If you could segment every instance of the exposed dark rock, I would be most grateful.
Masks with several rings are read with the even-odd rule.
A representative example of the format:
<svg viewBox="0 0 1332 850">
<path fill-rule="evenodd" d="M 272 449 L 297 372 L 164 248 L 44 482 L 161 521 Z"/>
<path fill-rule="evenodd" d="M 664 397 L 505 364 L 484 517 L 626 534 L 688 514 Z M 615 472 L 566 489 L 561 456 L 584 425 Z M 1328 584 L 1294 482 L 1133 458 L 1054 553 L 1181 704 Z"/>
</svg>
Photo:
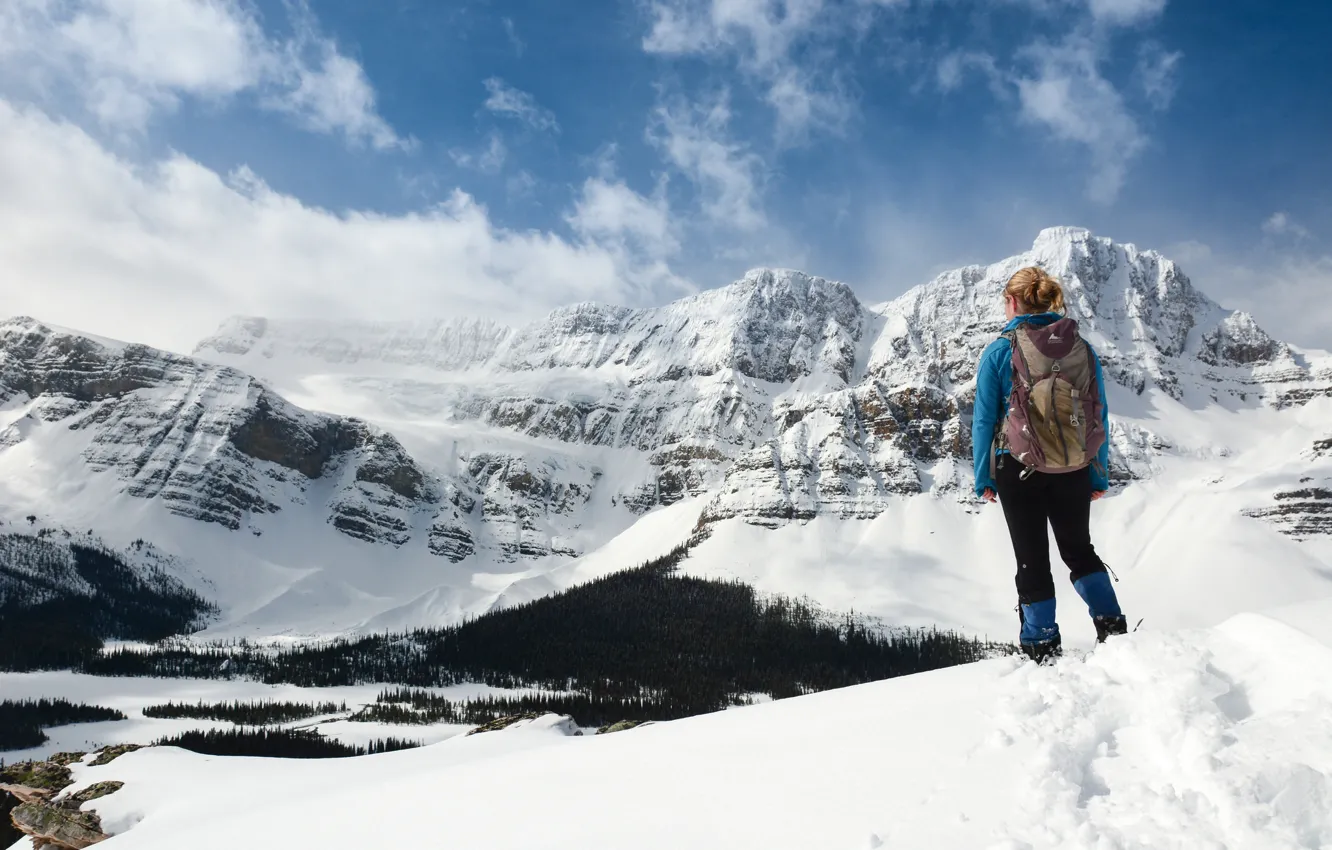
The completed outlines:
<svg viewBox="0 0 1332 850">
<path fill-rule="evenodd" d="M 294 415 L 295 409 L 262 387 L 247 416 L 230 435 L 230 440 L 242 454 L 258 460 L 267 461 L 298 472 L 311 479 L 321 477 L 326 464 L 334 457 L 356 448 L 366 441 L 365 425 L 355 420 L 326 419 L 322 421 L 303 421 Z"/>
<path fill-rule="evenodd" d="M 0 847 L 10 847 L 24 838 L 24 834 L 12 823 L 11 812 L 21 804 L 19 797 L 0 789 Z"/>
<path fill-rule="evenodd" d="M 356 480 L 383 486 L 404 499 L 415 501 L 423 497 L 426 486 L 424 474 L 416 463 L 392 435 L 385 433 L 371 433 L 366 435 L 361 446 L 363 455 L 356 472 Z"/>
<path fill-rule="evenodd" d="M 60 800 L 61 804 L 68 808 L 78 808 L 88 802 L 114 793 L 123 787 L 125 783 L 118 781 L 101 781 L 88 786 Z"/>
<path fill-rule="evenodd" d="M 19 834 L 30 837 L 34 848 L 50 847 L 78 850 L 106 840 L 98 815 L 92 811 L 80 811 L 83 805 L 116 792 L 124 786 L 120 781 L 100 781 L 62 798 L 57 795 L 73 782 L 69 765 L 81 761 L 86 753 L 58 753 L 46 762 L 24 762 L 0 768 L 0 799 L 0 814 Z M 107 764 L 119 755 L 138 747 L 133 744 L 104 749 L 92 765 Z M 11 833 L 0 828 L 0 840 L 18 839 Z"/>
<path fill-rule="evenodd" d="M 143 748 L 140 744 L 122 744 L 107 747 L 97 753 L 95 758 L 90 762 L 90 766 L 102 766 L 110 763 L 121 756 L 127 753 L 136 751 Z"/>
<path fill-rule="evenodd" d="M 637 720 L 633 721 L 629 720 L 623 720 L 600 727 L 596 734 L 610 734 L 618 732 L 631 730 L 646 725 L 650 725 L 650 721 L 645 721 Z"/>
<path fill-rule="evenodd" d="M 466 734 L 472 735 L 504 730 L 520 722 L 536 720 L 545 715 L 539 712 L 528 712 L 499 718 L 481 725 Z"/>
<path fill-rule="evenodd" d="M 17 786 L 42 792 L 53 794 L 68 786 L 72 781 L 72 775 L 68 765 L 49 761 L 27 761 L 8 765 L 0 769 L 0 784 L 7 786 Z"/>
<path fill-rule="evenodd" d="M 447 518 L 441 514 L 432 525 L 429 533 L 428 546 L 431 553 L 446 558 L 456 564 L 475 552 L 475 542 L 471 531 L 465 523 L 458 517 Z"/>
<path fill-rule="evenodd" d="M 77 809 L 44 802 L 31 802 L 22 804 L 13 810 L 10 815 L 14 825 L 31 838 L 34 850 L 49 846 L 71 850 L 79 850 L 104 841 L 109 837 L 102 830 L 100 819 L 95 812 L 84 812 Z"/>
<path fill-rule="evenodd" d="M 1286 347 L 1272 338 L 1258 326 L 1251 316 L 1246 313 L 1235 313 L 1225 319 L 1220 325 L 1203 335 L 1198 358 L 1209 365 L 1248 366 L 1266 363 L 1285 353 Z"/>
<path fill-rule="evenodd" d="M 1277 526 L 1278 530 L 1299 540 L 1307 539 L 1315 536 L 1332 535 L 1332 482 L 1327 486 L 1306 487 L 1274 493 L 1275 506 L 1246 510 L 1245 514 L 1251 517 L 1267 520 Z"/>
</svg>

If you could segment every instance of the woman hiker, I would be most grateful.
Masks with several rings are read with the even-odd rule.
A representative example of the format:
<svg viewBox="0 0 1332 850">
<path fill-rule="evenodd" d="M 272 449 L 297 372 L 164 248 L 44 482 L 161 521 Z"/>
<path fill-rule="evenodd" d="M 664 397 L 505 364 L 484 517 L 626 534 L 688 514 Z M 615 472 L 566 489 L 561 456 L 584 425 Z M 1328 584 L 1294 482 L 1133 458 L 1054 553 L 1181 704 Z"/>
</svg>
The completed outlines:
<svg viewBox="0 0 1332 850">
<path fill-rule="evenodd" d="M 1028 266 L 1015 273 L 1004 288 L 1007 323 L 1002 336 L 985 349 L 978 366 L 972 437 L 976 494 L 989 502 L 1001 502 L 1017 563 L 1016 583 L 1021 621 L 1020 644 L 1025 654 L 1039 663 L 1056 657 L 1062 652 L 1049 550 L 1048 523 L 1077 593 L 1088 606 L 1099 642 L 1128 630 L 1106 567 L 1098 556 L 1089 537 L 1090 505 L 1108 491 L 1108 414 L 1100 360 L 1079 335 L 1076 323 L 1066 317 L 1062 287 L 1042 269 Z"/>
</svg>

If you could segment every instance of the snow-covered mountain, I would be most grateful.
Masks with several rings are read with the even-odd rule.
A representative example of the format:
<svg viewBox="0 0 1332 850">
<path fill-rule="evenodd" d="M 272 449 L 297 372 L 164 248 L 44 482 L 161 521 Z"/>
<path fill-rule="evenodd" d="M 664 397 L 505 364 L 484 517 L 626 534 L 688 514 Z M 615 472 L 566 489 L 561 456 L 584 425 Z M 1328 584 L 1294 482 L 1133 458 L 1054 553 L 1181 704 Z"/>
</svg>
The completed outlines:
<svg viewBox="0 0 1332 850">
<path fill-rule="evenodd" d="M 1199 292 L 1175 262 L 1071 227 L 1042 231 L 1031 251 L 1000 263 L 951 271 L 887 304 L 866 308 L 846 286 L 790 271 L 760 270 L 731 286 L 648 311 L 580 304 L 519 330 L 467 322 L 424 325 L 277 323 L 254 319 L 234 319 L 195 353 L 257 373 L 317 406 L 360 411 L 379 421 L 403 414 L 471 424 L 562 443 L 636 449 L 650 454 L 656 476 L 622 496 L 636 508 L 670 503 L 684 495 L 713 495 L 707 516 L 767 522 L 831 513 L 851 517 L 875 517 L 893 495 L 954 488 L 967 482 L 968 430 L 975 362 L 1003 324 L 1001 287 L 1018 267 L 1041 264 L 1067 284 L 1071 309 L 1103 357 L 1112 381 L 1139 397 L 1150 387 L 1187 406 L 1288 407 L 1332 392 L 1332 358 L 1299 352 L 1275 339 L 1244 313 L 1226 311 Z M 1145 476 L 1171 439 L 1146 427 L 1120 422 L 1115 430 L 1113 466 L 1119 479 Z"/>
<path fill-rule="evenodd" d="M 1041 264 L 1065 283 L 1072 312 L 1101 355 L 1112 382 L 1112 475 L 1131 484 L 1101 515 L 1111 553 L 1146 527 L 1167 542 L 1186 531 L 1153 521 L 1190 502 L 1183 492 L 1216 499 L 1228 525 L 1215 546 L 1272 543 L 1295 574 L 1281 587 L 1308 593 L 1331 561 L 1327 533 L 1332 500 L 1332 356 L 1291 348 L 1253 322 L 1210 301 L 1169 258 L 1071 228 L 1043 230 L 1029 252 L 992 265 L 951 271 L 881 306 L 865 306 L 846 285 L 792 271 L 760 270 L 729 286 L 649 310 L 576 304 L 519 329 L 462 318 L 410 324 L 233 319 L 186 357 L 95 339 L 21 318 L 0 325 L 0 507 L 10 519 L 34 513 L 45 521 L 130 539 L 141 535 L 196 563 L 234 624 L 261 631 L 381 627 L 437 621 L 536 595 L 665 551 L 701 527 L 710 533 L 688 566 L 909 621 L 939 615 L 936 593 L 978 563 L 1000 580 L 973 583 L 982 598 L 1007 583 L 1002 531 L 970 498 L 970 419 L 976 360 L 1003 323 L 1001 286 L 1018 267 Z M 991 621 L 955 612 L 948 624 L 981 629 Z M 907 583 L 908 565 L 938 564 L 927 576 Z M 1151 559 L 1139 551 L 1124 555 L 1149 569 Z"/>
</svg>

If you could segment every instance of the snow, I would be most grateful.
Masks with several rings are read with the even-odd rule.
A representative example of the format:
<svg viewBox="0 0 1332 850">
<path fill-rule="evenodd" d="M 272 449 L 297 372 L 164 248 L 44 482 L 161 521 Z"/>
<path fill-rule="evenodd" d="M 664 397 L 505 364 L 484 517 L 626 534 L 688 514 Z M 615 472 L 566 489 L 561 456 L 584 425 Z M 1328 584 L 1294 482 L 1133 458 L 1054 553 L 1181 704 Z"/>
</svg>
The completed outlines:
<svg viewBox="0 0 1332 850">
<path fill-rule="evenodd" d="M 1066 580 L 1056 579 L 1068 658 L 1047 669 L 1007 659 L 760 705 L 605 736 L 581 737 L 556 717 L 473 738 L 450 726 L 402 727 L 320 720 L 324 733 L 353 743 L 390 735 L 433 742 L 421 750 L 323 762 L 211 758 L 163 748 L 130 754 L 103 768 L 75 768 L 80 784 L 114 778 L 129 784 L 94 804 L 122 847 L 405 847 L 445 835 L 451 848 L 936 848 L 1120 850 L 1332 848 L 1332 535 L 1288 535 L 1275 495 L 1332 481 L 1332 454 L 1312 448 L 1332 436 L 1332 354 L 1294 350 L 1206 298 L 1170 259 L 1071 228 L 1049 228 L 1021 256 L 953 271 L 878 308 L 863 308 L 848 287 L 788 270 L 755 270 L 733 285 L 649 310 L 575 304 L 523 329 L 459 318 L 402 324 L 236 319 L 199 347 L 198 356 L 244 372 L 92 338 L 115 363 L 133 356 L 163 378 L 123 403 L 11 392 L 0 406 L 0 530 L 29 533 L 24 518 L 98 535 L 119 548 L 142 536 L 164 553 L 161 563 L 225 609 L 206 637 L 236 635 L 278 641 L 443 623 L 532 599 L 657 557 L 705 531 L 682 568 L 907 626 L 942 626 L 1010 641 L 1015 631 L 1011 552 L 999 507 L 974 504 L 969 467 L 950 447 L 965 427 L 978 352 L 1003 322 L 998 290 L 1017 267 L 1040 263 L 1066 282 L 1072 308 L 1108 368 L 1116 470 L 1135 476 L 1093 507 L 1093 541 L 1118 575 L 1125 612 L 1144 629 L 1092 651 L 1091 626 Z M 168 700 L 272 699 L 366 703 L 380 687 L 306 689 L 241 682 L 111 679 L 50 673 L 0 675 L 0 698 L 58 696 L 122 709 L 129 721 L 56 728 L 40 754 L 227 724 L 143 719 L 142 706 Z M 345 415 L 364 419 L 377 440 L 312 480 L 262 461 L 234 463 L 225 437 L 262 395 L 287 420 L 312 429 Z M 238 480 L 281 510 L 246 512 L 236 530 L 182 515 L 134 488 L 168 479 L 184 501 Z M 430 492 L 410 501 L 365 486 L 358 473 L 398 445 Z M 372 543 L 337 532 L 331 521 L 361 509 L 403 525 Z M 459 563 L 432 552 L 427 542 L 448 516 L 477 546 Z M 16 338 L 76 333 L 15 319 L 0 326 Z M 139 454 L 154 426 L 175 438 Z M 488 690 L 442 688 L 459 699 Z"/>
<path fill-rule="evenodd" d="M 1155 477 L 1116 490 L 1093 507 L 1092 537 L 1099 553 L 1123 581 L 1116 586 L 1127 614 L 1161 629 L 1212 626 L 1237 613 L 1332 597 L 1332 548 L 1314 541 L 1299 542 L 1275 531 L 1269 523 L 1240 515 L 1245 508 L 1261 504 L 1275 488 L 1332 468 L 1332 462 L 1311 462 L 1306 450 L 1332 419 L 1332 400 L 1322 398 L 1296 410 L 1217 415 L 1215 411 L 1197 413 L 1159 393 L 1135 418 L 1132 407 L 1124 421 L 1148 423 L 1195 440 L 1196 452 L 1160 459 Z M 766 592 L 805 595 L 830 608 L 876 615 L 895 625 L 942 626 L 1009 640 L 1015 630 L 1012 554 L 1000 506 L 973 506 L 942 497 L 894 497 L 873 520 L 843 520 L 827 515 L 770 529 L 735 521 L 719 523 L 681 566 L 690 575 L 740 579 Z M 1065 639 L 1084 644 L 1093 637 L 1083 607 L 1062 572 L 1053 540 L 1051 550 Z M 1207 452 L 1210 443 L 1224 448 Z"/>
<path fill-rule="evenodd" d="M 0 672 L 0 701 L 57 698 L 116 709 L 126 714 L 127 720 L 74 724 L 46 729 L 48 743 L 23 751 L 0 751 L 0 755 L 6 762 L 46 758 L 57 752 L 79 751 L 90 752 L 109 745 L 128 743 L 147 744 L 188 730 L 235 729 L 231 722 L 183 718 L 169 719 L 144 717 L 143 707 L 169 702 L 184 703 L 249 702 L 346 703 L 349 713 L 375 701 L 381 691 L 392 686 L 378 684 L 310 689 L 293 685 L 269 685 L 253 681 L 103 677 L 60 671 L 28 673 Z M 474 728 L 467 725 L 441 724 L 409 726 L 347 720 L 345 716 L 326 716 L 279 724 L 270 728 L 315 728 L 327 737 L 362 746 L 372 740 L 394 737 L 431 743 L 457 736 Z M 422 689 L 456 701 L 484 697 L 520 696 L 540 692 L 532 689 L 504 689 L 475 683 Z"/>
<path fill-rule="evenodd" d="M 1332 648 L 1268 615 L 1244 614 L 1207 630 L 1141 631 L 1046 668 L 1008 658 L 593 737 L 575 737 L 554 717 L 502 732 L 447 740 L 422 749 L 354 759 L 313 762 L 204 757 L 172 749 L 140 750 L 101 768 L 75 767 L 77 786 L 113 778 L 128 784 L 92 805 L 125 849 L 319 846 L 331 850 L 415 844 L 436 833 L 458 850 L 520 848 L 758 850 L 914 848 L 937 850 L 1105 850 L 1109 848 L 1286 850 L 1327 847 L 1332 832 Z"/>
<path fill-rule="evenodd" d="M 1095 509 L 1095 537 L 1138 612 L 1173 626 L 1213 625 L 1255 599 L 1272 606 L 1328 595 L 1332 535 L 1287 536 L 1306 515 L 1280 512 L 1276 496 L 1332 478 L 1332 456 L 1311 457 L 1312 443 L 1332 435 L 1332 357 L 1291 349 L 1208 299 L 1168 258 L 1071 227 L 1041 231 L 1029 252 L 989 265 L 953 270 L 873 310 L 861 306 L 848 286 L 788 270 L 756 269 L 734 284 L 649 310 L 575 304 L 519 329 L 458 317 L 402 323 L 236 319 L 199 345 L 195 361 L 107 342 L 113 364 L 132 355 L 159 384 L 87 404 L 53 394 L 15 392 L 0 403 L 0 521 L 22 530 L 30 513 L 44 526 L 93 531 L 117 548 L 143 537 L 174 558 L 180 577 L 224 610 L 207 636 L 307 636 L 450 623 L 641 562 L 686 541 L 700 527 L 711 535 L 685 566 L 698 574 L 740 576 L 769 591 L 810 594 L 816 602 L 910 623 L 938 622 L 996 635 L 1009 635 L 1009 557 L 995 509 L 976 510 L 965 449 L 976 358 L 1003 321 L 999 289 L 1016 267 L 1040 262 L 1066 282 L 1073 310 L 1108 365 L 1115 470 L 1136 477 Z M 317 478 L 238 454 L 229 439 L 256 410 L 256 397 L 310 434 L 355 416 L 378 442 L 346 453 Z M 366 467 L 386 455 L 425 483 L 414 499 L 361 479 Z M 1185 617 L 1156 602 L 1156 593 L 1180 594 L 1201 580 L 1210 588 Z M 0 335 L 23 341 L 52 330 L 28 319 L 0 323 Z M 349 537 L 347 521 L 367 516 L 373 540 Z M 1251 559 L 1271 556 L 1280 580 L 1265 582 Z M 271 507 L 236 507 L 235 493 Z"/>
</svg>

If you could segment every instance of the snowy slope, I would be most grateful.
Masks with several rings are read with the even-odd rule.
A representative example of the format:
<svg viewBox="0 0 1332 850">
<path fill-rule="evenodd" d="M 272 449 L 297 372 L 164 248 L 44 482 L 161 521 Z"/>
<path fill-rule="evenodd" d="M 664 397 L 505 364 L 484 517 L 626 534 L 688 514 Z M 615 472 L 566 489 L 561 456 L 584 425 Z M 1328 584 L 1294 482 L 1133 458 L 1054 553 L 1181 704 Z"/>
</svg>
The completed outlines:
<svg viewBox="0 0 1332 850">
<path fill-rule="evenodd" d="M 190 730 L 234 729 L 232 722 L 201 719 L 145 717 L 143 708 L 171 702 L 180 703 L 253 702 L 346 703 L 350 713 L 374 702 L 385 686 L 381 684 L 319 688 L 266 684 L 244 680 L 212 680 L 118 677 L 102 677 L 63 671 L 26 673 L 0 672 L 0 694 L 8 700 L 64 699 L 77 703 L 95 704 L 121 711 L 128 719 L 47 727 L 48 742 L 36 748 L 3 752 L 7 764 L 30 759 L 44 760 L 58 752 L 90 752 L 116 744 L 146 744 Z M 430 743 L 467 733 L 474 726 L 441 724 L 407 726 L 349 720 L 345 712 L 335 715 L 290 722 L 276 727 L 314 728 L 326 737 L 357 745 L 391 736 Z M 477 683 L 425 689 L 457 701 L 490 696 L 522 696 L 536 691 L 501 689 Z"/>
<path fill-rule="evenodd" d="M 1006 634 L 1009 561 L 996 509 L 982 510 L 971 496 L 970 423 L 975 361 L 1002 324 L 1001 285 L 1021 265 L 1042 264 L 1066 282 L 1073 313 L 1106 362 L 1112 411 L 1112 476 L 1124 486 L 1095 510 L 1097 540 L 1125 579 L 1124 595 L 1162 627 L 1216 624 L 1250 596 L 1274 605 L 1332 595 L 1332 356 L 1295 349 L 1208 299 L 1170 259 L 1071 227 L 1041 232 L 1030 251 L 990 266 L 958 269 L 876 308 L 862 305 L 848 286 L 788 270 L 758 270 L 729 286 L 649 310 L 575 304 L 521 329 L 456 317 L 409 324 L 233 319 L 189 358 L 84 336 L 23 319 L 0 323 L 0 520 L 93 530 L 120 547 L 142 536 L 191 567 L 198 589 L 225 609 L 221 633 L 302 634 L 447 622 L 640 562 L 706 531 L 685 568 L 905 622 L 934 622 Z M 1186 612 L 1153 601 L 1217 570 L 1227 582 Z M 1235 556 L 1252 551 L 1279 555 L 1274 579 Z"/>
<path fill-rule="evenodd" d="M 446 841 L 451 848 L 506 848 L 764 850 L 927 848 L 934 850 L 1104 850 L 1108 848 L 1290 850 L 1332 845 L 1332 648 L 1274 617 L 1247 613 L 1210 630 L 1175 633 L 1140 632 L 1047 669 L 1004 659 L 600 736 L 573 737 L 553 717 L 499 733 L 452 739 L 423 749 L 357 759 L 316 762 L 207 758 L 172 749 L 141 750 L 100 768 L 77 767 L 77 785 L 119 779 L 126 787 L 91 804 L 123 848 L 323 847 L 332 850 Z"/>
</svg>

